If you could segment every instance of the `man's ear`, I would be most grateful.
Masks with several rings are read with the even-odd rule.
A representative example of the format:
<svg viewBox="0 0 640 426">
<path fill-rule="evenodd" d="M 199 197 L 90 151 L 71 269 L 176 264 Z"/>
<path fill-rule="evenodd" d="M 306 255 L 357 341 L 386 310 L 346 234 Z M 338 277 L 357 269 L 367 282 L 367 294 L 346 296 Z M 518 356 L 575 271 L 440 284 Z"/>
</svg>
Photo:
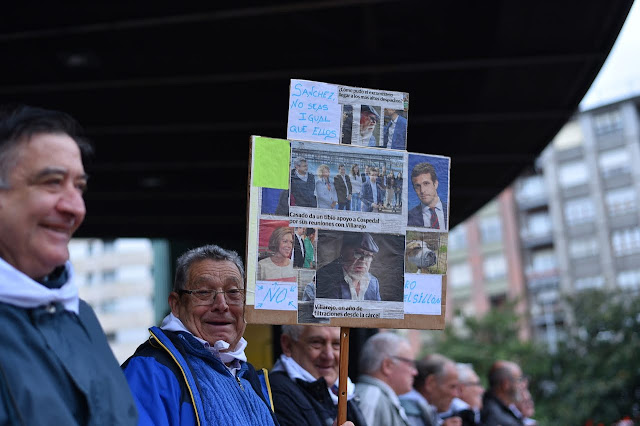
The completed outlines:
<svg viewBox="0 0 640 426">
<path fill-rule="evenodd" d="M 392 365 L 394 361 L 390 358 L 385 358 L 382 362 L 380 369 L 381 373 L 386 376 L 388 376 L 392 375 L 393 371 Z"/>
<path fill-rule="evenodd" d="M 429 374 L 431 375 L 427 376 L 424 382 L 423 388 L 425 391 L 429 391 L 430 392 L 435 384 L 436 384 L 436 378 L 434 374 Z"/>
<path fill-rule="evenodd" d="M 169 295 L 168 300 L 169 305 L 174 316 L 178 317 L 180 301 L 180 297 L 177 293 L 172 291 Z"/>
<path fill-rule="evenodd" d="M 434 188 L 437 190 L 439 183 L 438 179 L 437 181 L 436 179 L 434 183 Z"/>
<path fill-rule="evenodd" d="M 282 334 L 280 338 L 281 347 L 282 351 L 286 356 L 291 357 L 292 353 L 292 346 L 294 342 L 290 335 Z"/>
</svg>

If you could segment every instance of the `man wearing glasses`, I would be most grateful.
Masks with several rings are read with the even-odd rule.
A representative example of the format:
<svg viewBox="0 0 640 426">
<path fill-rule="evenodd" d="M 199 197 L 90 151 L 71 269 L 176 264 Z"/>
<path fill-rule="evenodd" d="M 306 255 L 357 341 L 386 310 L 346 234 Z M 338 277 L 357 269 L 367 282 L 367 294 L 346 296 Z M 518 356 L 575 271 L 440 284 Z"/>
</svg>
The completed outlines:
<svg viewBox="0 0 640 426">
<path fill-rule="evenodd" d="M 271 371 L 270 378 L 276 417 L 281 425 L 310 426 L 324 426 L 333 424 L 337 416 L 340 339 L 340 329 L 336 327 L 326 327 L 291 325 L 283 325 L 280 341 L 283 354 L 279 358 Z M 358 400 L 354 397 L 355 385 L 347 377 L 347 418 L 356 426 L 365 426 L 363 415 L 358 406 Z"/>
<path fill-rule="evenodd" d="M 368 426 L 406 426 L 410 424 L 409 419 L 400 403 L 398 396 L 411 390 L 414 377 L 418 373 L 415 366 L 413 351 L 407 339 L 391 332 L 383 332 L 371 336 L 364 344 L 359 362 L 360 370 L 363 374 L 356 385 L 356 394 L 360 399 L 360 406 Z"/>
<path fill-rule="evenodd" d="M 194 425 L 199 424 L 278 425 L 271 410 L 272 404 L 264 380 L 247 361 L 244 351 L 247 343 L 242 336 L 245 329 L 243 314 L 244 288 L 244 269 L 242 261 L 236 252 L 223 249 L 215 245 L 208 245 L 190 250 L 178 258 L 173 290 L 169 296 L 170 314 L 164 319 L 160 328 L 153 327 L 149 330 L 151 335 L 122 366 L 137 404 L 140 415 L 140 424 L 167 425 Z"/>
<path fill-rule="evenodd" d="M 317 273 L 317 298 L 337 299 L 366 300 L 380 301 L 379 280 L 369 272 L 372 262 L 379 249 L 377 244 L 369 233 L 360 233 L 350 232 L 344 233 L 340 257 L 319 269 Z"/>
<path fill-rule="evenodd" d="M 358 146 L 377 146 L 376 139 L 374 133 L 376 127 L 380 120 L 380 115 L 373 106 L 367 105 L 361 105 L 360 122 L 360 137 Z"/>
</svg>

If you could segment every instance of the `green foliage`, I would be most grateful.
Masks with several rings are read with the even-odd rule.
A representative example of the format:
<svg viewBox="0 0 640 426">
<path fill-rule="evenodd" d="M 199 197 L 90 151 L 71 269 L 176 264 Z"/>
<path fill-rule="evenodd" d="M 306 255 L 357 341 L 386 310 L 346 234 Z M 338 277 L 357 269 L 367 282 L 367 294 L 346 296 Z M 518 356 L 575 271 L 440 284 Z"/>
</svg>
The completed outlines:
<svg viewBox="0 0 640 426">
<path fill-rule="evenodd" d="M 471 363 L 485 384 L 490 365 L 496 360 L 503 359 L 517 362 L 530 378 L 530 389 L 536 405 L 535 417 L 541 425 L 583 425 L 589 420 L 609 424 L 626 416 L 638 416 L 640 411 L 640 301 L 639 294 L 587 291 L 565 300 L 573 313 L 573 326 L 563 334 L 556 354 L 548 354 L 544 345 L 533 342 L 523 342 L 518 338 L 520 318 L 515 311 L 516 302 L 508 302 L 502 307 L 491 311 L 481 318 L 463 317 L 463 327 L 448 326 L 443 333 L 434 334 L 434 346 L 427 347 L 427 352 L 439 352 L 459 362 Z"/>
</svg>

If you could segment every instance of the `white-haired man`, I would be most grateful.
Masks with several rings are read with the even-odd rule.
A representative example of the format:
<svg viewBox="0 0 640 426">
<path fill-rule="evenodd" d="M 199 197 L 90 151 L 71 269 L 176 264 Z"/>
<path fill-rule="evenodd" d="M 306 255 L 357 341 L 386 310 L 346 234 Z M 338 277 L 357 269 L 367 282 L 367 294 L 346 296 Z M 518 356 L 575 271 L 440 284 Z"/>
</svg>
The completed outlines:
<svg viewBox="0 0 640 426">
<path fill-rule="evenodd" d="M 276 417 L 281 426 L 324 426 L 333 424 L 337 416 L 340 338 L 340 329 L 336 327 L 289 325 L 284 325 L 282 329 L 281 342 L 282 354 L 271 371 L 270 380 Z M 348 378 L 347 389 L 347 419 L 357 426 L 365 425 L 363 415 L 358 406 L 354 391 L 355 387 Z"/>
<path fill-rule="evenodd" d="M 369 426 L 409 426 L 408 418 L 400 403 L 398 396 L 411 390 L 414 377 L 417 373 L 413 352 L 409 343 L 406 339 L 392 332 L 383 332 L 371 336 L 364 344 L 360 361 L 360 369 L 363 373 L 356 385 L 356 394 L 360 399 L 360 407 Z"/>
</svg>

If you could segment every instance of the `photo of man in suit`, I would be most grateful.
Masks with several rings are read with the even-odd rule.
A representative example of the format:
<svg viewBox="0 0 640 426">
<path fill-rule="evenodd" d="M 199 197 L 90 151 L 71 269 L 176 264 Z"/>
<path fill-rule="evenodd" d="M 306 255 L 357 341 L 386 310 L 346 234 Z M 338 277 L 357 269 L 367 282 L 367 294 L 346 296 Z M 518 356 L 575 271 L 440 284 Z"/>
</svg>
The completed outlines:
<svg viewBox="0 0 640 426">
<path fill-rule="evenodd" d="M 339 164 L 338 168 L 339 172 L 334 178 L 334 186 L 337 193 L 338 199 L 338 210 L 350 210 L 350 207 L 352 195 L 352 185 L 349 177 L 346 173 L 346 169 L 344 164 Z"/>
<path fill-rule="evenodd" d="M 385 119 L 389 119 L 385 125 L 383 131 L 383 147 L 401 150 L 406 150 L 407 119 L 398 113 L 396 109 L 386 108 L 384 110 Z"/>
<path fill-rule="evenodd" d="M 304 240 L 306 228 L 300 227 L 296 227 L 294 230 L 294 239 L 293 262 L 293 266 L 297 268 L 302 268 L 304 264 L 305 255 L 305 251 Z"/>
<path fill-rule="evenodd" d="M 439 230 L 447 230 L 447 206 L 446 201 L 442 201 L 439 196 L 437 191 L 439 184 L 438 178 L 435 169 L 433 165 L 427 162 L 421 162 L 414 166 L 411 173 L 411 181 L 416 194 L 420 201 L 420 203 L 408 212 L 408 226 L 424 227 Z"/>
<path fill-rule="evenodd" d="M 302 157 L 296 157 L 293 163 L 294 165 L 291 176 L 291 204 L 300 207 L 317 207 L 317 202 L 315 194 L 315 177 L 312 173 L 308 172 L 308 165 L 306 159 Z"/>
<path fill-rule="evenodd" d="M 362 212 L 378 212 L 383 206 L 385 195 L 384 191 L 377 185 L 378 173 L 377 167 L 371 166 L 369 169 L 369 179 L 362 186 L 362 191 L 361 196 L 362 200 Z"/>
</svg>

